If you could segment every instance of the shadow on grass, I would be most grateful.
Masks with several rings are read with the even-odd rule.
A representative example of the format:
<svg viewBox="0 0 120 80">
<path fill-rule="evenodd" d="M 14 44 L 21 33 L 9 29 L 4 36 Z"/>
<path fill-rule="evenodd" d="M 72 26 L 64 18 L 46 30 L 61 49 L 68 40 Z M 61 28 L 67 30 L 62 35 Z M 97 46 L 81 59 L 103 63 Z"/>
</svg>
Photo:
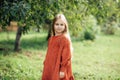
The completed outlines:
<svg viewBox="0 0 120 80">
<path fill-rule="evenodd" d="M 4 54 L 5 55 L 11 53 L 9 52 L 13 52 L 14 44 L 14 40 L 3 40 L 5 41 L 0 41 L 0 54 Z"/>
<path fill-rule="evenodd" d="M 21 42 L 21 47 L 24 49 L 29 49 L 42 50 L 46 49 L 47 45 L 47 42 L 46 37 L 31 37 L 33 38 L 26 39 L 22 39 Z"/>
<path fill-rule="evenodd" d="M 42 37 L 36 37 L 32 36 L 34 37 L 27 39 L 28 38 L 21 39 L 20 49 L 21 48 L 23 50 L 45 50 L 47 46 L 47 43 L 46 36 Z M 0 54 L 8 54 L 12 52 L 13 52 L 14 46 L 14 41 L 16 40 L 11 39 L 10 40 L 6 40 L 0 41 Z"/>
</svg>

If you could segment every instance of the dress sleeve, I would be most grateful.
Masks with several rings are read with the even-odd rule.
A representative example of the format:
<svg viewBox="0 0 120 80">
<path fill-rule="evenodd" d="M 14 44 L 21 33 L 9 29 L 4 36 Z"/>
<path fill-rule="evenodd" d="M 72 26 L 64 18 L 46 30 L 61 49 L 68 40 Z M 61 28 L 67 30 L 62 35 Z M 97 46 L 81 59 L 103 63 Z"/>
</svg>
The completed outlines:
<svg viewBox="0 0 120 80">
<path fill-rule="evenodd" d="M 66 72 L 67 65 L 68 66 L 69 66 L 71 62 L 71 54 L 70 41 L 66 39 L 62 41 L 61 45 L 62 47 L 61 60 L 60 67 L 61 65 L 60 70 L 60 71 L 65 72 Z"/>
</svg>

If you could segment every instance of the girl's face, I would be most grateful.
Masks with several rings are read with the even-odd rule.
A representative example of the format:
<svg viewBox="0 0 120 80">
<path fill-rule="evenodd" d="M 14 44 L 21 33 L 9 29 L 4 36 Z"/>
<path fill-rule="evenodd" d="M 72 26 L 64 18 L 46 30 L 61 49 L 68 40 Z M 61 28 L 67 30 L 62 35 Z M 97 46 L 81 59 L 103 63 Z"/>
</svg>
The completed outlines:
<svg viewBox="0 0 120 80">
<path fill-rule="evenodd" d="M 54 25 L 55 35 L 59 35 L 63 33 L 65 29 L 65 26 L 64 22 L 60 19 L 58 19 L 55 23 Z"/>
</svg>

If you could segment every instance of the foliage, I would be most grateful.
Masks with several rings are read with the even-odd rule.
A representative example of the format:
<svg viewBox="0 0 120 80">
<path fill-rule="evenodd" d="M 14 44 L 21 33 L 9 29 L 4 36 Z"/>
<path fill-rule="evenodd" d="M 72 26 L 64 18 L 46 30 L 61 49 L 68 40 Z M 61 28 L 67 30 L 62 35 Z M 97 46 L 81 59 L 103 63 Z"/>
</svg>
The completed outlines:
<svg viewBox="0 0 120 80">
<path fill-rule="evenodd" d="M 115 34 L 116 31 L 118 26 L 120 26 L 118 24 L 120 23 L 119 20 L 120 14 L 118 13 L 120 13 L 119 9 L 120 5 L 119 7 L 120 2 L 117 0 L 116 1 L 108 0 L 108 1 L 104 3 L 106 3 L 105 7 L 106 5 L 105 9 L 107 9 L 106 16 L 106 20 L 103 24 L 102 28 L 103 32 L 105 32 L 107 34 Z M 116 15 L 116 13 L 117 13 L 117 14 Z"/>
<path fill-rule="evenodd" d="M 82 21 L 83 31 L 83 36 L 85 40 L 93 40 L 97 37 L 96 36 L 99 32 L 99 26 L 97 25 L 97 21 L 95 17 L 92 15 L 88 15 L 90 16 L 86 16 Z"/>
<path fill-rule="evenodd" d="M 84 34 L 84 39 L 87 40 L 94 40 L 95 38 L 95 34 L 91 31 L 85 31 Z"/>
<path fill-rule="evenodd" d="M 4 28 L 8 25 L 10 25 L 10 22 L 13 21 L 17 21 L 18 22 L 18 26 L 23 27 L 23 33 L 26 29 L 27 30 L 30 28 L 27 26 L 28 18 L 28 13 L 30 9 L 30 5 L 26 2 L 24 1 L 20 1 L 12 0 L 14 1 L 9 1 L 3 0 L 5 1 L 1 2 L 2 4 L 0 9 L 1 11 L 0 10 L 1 15 L 1 19 L 0 23 L 1 23 L 3 28 Z"/>
<path fill-rule="evenodd" d="M 45 30 L 46 29 L 50 27 L 51 25 L 53 17 L 58 13 L 64 13 L 67 18 L 70 28 L 71 35 L 78 37 L 79 35 L 79 33 L 83 37 L 86 32 L 90 34 L 89 36 L 94 36 L 95 39 L 95 33 L 91 31 L 91 28 L 88 32 L 88 26 L 85 27 L 87 27 L 85 31 L 84 25 L 86 25 L 82 22 L 86 17 L 91 15 L 94 16 L 97 21 L 97 25 L 96 26 L 100 25 L 100 26 L 105 24 L 108 22 L 116 21 L 114 22 L 119 23 L 120 23 L 120 1 L 116 0 L 34 0 L 36 1 L 30 0 L 4 0 L 0 2 L 0 21 L 0 25 L 2 25 L 2 29 L 6 29 L 4 28 L 8 27 L 4 25 L 9 25 L 10 21 L 12 21 L 13 20 L 18 22 L 18 26 L 19 26 L 15 42 L 15 46 L 14 50 L 21 50 L 19 49 L 18 49 L 20 44 L 21 33 L 25 33 L 29 31 L 30 27 L 32 29 L 36 28 L 38 32 L 43 28 L 46 27 Z M 113 34 L 114 29 L 111 30 L 113 30 L 112 32 Z M 47 27 L 45 25 L 47 24 L 48 25 Z M 88 18 L 89 20 L 89 17 Z M 111 29 L 111 26 L 110 27 Z M 88 34 L 87 35 L 88 37 Z"/>
<path fill-rule="evenodd" d="M 94 0 L 71 0 L 73 1 L 65 0 L 45 0 L 46 1 L 40 0 L 41 1 L 37 0 L 36 1 L 28 0 L 15 0 L 7 1 L 9 0 L 5 0 L 1 2 L 0 14 L 2 15 L 1 18 L 0 24 L 2 24 L 3 26 L 3 28 L 5 28 L 4 25 L 6 24 L 10 24 L 8 23 L 12 20 L 19 21 L 17 22 L 21 25 L 25 23 L 25 25 L 28 27 L 24 27 L 23 30 L 28 30 L 32 25 L 32 27 L 36 26 L 39 29 L 46 26 L 41 26 L 41 25 L 46 23 L 50 25 L 51 25 L 51 22 L 55 14 L 60 13 L 64 13 L 68 20 L 70 28 L 72 35 L 77 36 L 78 36 L 79 32 L 80 32 L 82 28 L 81 24 L 82 26 L 81 20 L 85 18 L 84 17 L 91 15 L 93 15 L 97 20 L 98 24 L 100 24 L 100 25 L 104 23 L 105 25 L 106 21 L 116 20 L 119 24 L 119 17 L 120 17 L 119 13 L 120 13 L 119 7 L 120 2 L 117 0 Z"/>
<path fill-rule="evenodd" d="M 102 31 L 106 34 L 112 35 L 115 34 L 118 29 L 118 22 L 117 24 L 114 20 L 113 22 L 110 22 L 106 23 L 102 29 Z"/>
</svg>

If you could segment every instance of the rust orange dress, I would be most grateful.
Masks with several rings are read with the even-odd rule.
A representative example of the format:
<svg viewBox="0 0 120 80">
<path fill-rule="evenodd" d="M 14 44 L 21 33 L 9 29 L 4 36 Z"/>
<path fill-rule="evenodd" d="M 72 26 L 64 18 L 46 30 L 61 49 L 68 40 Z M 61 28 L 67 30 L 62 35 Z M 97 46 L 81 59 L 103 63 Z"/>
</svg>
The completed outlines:
<svg viewBox="0 0 120 80">
<path fill-rule="evenodd" d="M 48 48 L 44 63 L 44 67 L 42 76 L 42 80 L 74 80 L 74 78 L 72 72 L 71 61 L 71 57 L 70 42 L 68 38 L 67 38 L 63 35 L 57 35 L 59 36 L 54 36 L 50 37 L 49 41 L 48 42 Z M 65 77 L 61 79 L 59 77 L 59 72 L 61 71 L 65 73 Z"/>
</svg>

